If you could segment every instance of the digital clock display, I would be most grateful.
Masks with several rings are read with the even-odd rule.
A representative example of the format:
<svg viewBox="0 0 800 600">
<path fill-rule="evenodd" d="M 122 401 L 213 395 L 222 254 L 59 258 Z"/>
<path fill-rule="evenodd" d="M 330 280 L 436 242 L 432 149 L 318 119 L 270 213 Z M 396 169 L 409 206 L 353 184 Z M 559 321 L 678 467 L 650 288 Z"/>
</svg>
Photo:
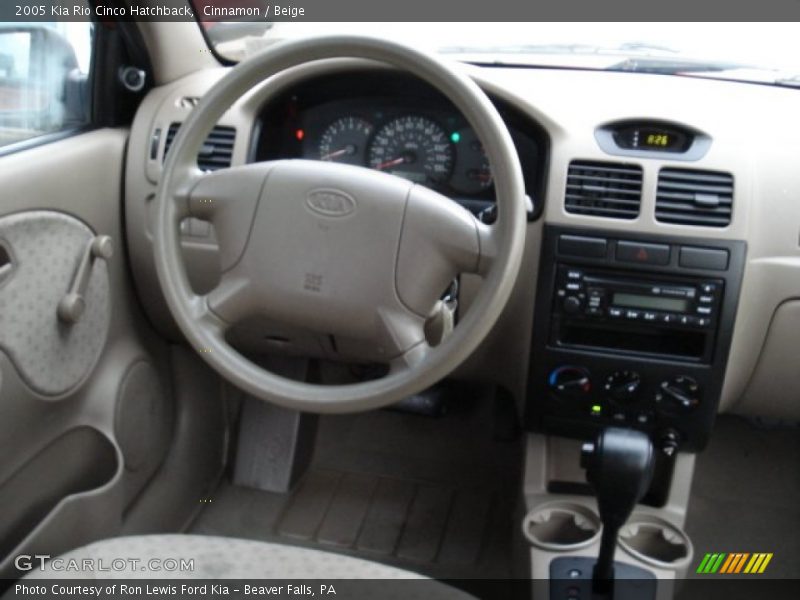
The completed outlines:
<svg viewBox="0 0 800 600">
<path fill-rule="evenodd" d="M 621 127 L 613 133 L 614 140 L 620 148 L 633 150 L 681 153 L 686 151 L 692 145 L 693 135 L 676 127 L 666 127 L 659 124 L 636 123 Z"/>
<path fill-rule="evenodd" d="M 672 140 L 671 136 L 667 133 L 659 133 L 653 132 L 651 133 L 647 133 L 645 138 L 641 145 L 647 147 L 654 147 L 658 148 L 665 147 L 670 147 Z"/>
<path fill-rule="evenodd" d="M 634 135 L 638 144 L 636 144 L 639 148 L 659 150 L 671 150 L 676 145 L 677 135 L 664 130 L 650 129 L 643 128 L 636 131 Z"/>
</svg>

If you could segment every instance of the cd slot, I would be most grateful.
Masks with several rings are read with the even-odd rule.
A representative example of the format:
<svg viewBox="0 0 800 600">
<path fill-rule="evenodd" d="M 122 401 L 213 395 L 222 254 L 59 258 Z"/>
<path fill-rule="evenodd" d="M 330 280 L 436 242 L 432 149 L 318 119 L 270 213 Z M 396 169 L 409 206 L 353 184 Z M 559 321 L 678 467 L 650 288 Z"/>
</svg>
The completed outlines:
<svg viewBox="0 0 800 600">
<path fill-rule="evenodd" d="M 557 329 L 556 345 L 592 349 L 602 349 L 617 352 L 626 352 L 692 360 L 710 361 L 708 339 L 710 335 L 707 331 L 682 330 L 660 327 L 620 327 L 605 323 L 578 322 L 574 321 L 564 323 Z"/>
</svg>

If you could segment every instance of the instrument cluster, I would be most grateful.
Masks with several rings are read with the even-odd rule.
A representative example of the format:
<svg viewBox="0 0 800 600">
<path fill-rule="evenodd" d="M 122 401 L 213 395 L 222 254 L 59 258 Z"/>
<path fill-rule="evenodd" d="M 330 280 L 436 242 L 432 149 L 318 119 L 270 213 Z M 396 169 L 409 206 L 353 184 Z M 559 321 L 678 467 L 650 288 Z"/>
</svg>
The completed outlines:
<svg viewBox="0 0 800 600">
<path fill-rule="evenodd" d="M 485 210 L 495 199 L 491 164 L 475 132 L 460 112 L 438 92 L 419 80 L 392 71 L 368 69 L 349 72 L 307 80 L 293 87 L 264 106 L 258 120 L 250 161 L 296 158 L 344 163 L 386 172 L 428 187 L 455 200 L 474 212 Z M 540 126 L 516 109 L 501 103 L 495 103 L 509 130 L 521 162 L 527 192 L 533 201 L 536 216 L 541 210 L 545 184 L 544 175 L 548 138 Z"/>
<path fill-rule="evenodd" d="M 444 110 L 415 110 L 388 100 L 378 101 L 372 99 L 368 102 L 337 102 L 308 111 L 300 118 L 300 127 L 295 132 L 295 137 L 301 139 L 303 158 L 358 165 L 386 172 L 441 191 L 459 195 L 476 196 L 492 188 L 492 175 L 488 159 L 474 131 L 462 117 Z"/>
</svg>

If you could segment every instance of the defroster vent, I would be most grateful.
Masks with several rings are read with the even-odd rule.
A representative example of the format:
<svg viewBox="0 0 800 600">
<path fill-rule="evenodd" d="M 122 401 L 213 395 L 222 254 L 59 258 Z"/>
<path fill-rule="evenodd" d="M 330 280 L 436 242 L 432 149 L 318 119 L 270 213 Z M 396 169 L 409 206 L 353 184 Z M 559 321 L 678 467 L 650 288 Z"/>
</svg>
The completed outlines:
<svg viewBox="0 0 800 600">
<path fill-rule="evenodd" d="M 639 215 L 642 190 L 642 168 L 636 165 L 621 163 L 582 161 L 574 161 L 569 165 L 565 198 L 565 210 L 570 213 L 624 219 L 634 219 Z"/>
</svg>

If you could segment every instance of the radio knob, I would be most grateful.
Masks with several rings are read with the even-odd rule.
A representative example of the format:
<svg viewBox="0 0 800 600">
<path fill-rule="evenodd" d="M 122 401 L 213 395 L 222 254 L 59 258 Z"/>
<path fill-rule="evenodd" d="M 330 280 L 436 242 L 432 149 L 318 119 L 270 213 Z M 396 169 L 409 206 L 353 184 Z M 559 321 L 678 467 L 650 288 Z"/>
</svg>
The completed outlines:
<svg viewBox="0 0 800 600">
<path fill-rule="evenodd" d="M 675 413 L 686 413 L 690 412 L 700 404 L 700 386 L 693 378 L 685 375 L 679 375 L 667 380 L 663 381 L 659 386 L 655 396 L 655 400 L 665 411 Z"/>
<path fill-rule="evenodd" d="M 588 370 L 582 367 L 570 366 L 563 366 L 555 369 L 551 372 L 548 381 L 550 388 L 554 390 L 557 395 L 565 397 L 576 397 L 583 396 L 590 393 L 591 389 L 591 385 L 590 376 Z"/>
<path fill-rule="evenodd" d="M 641 383 L 641 378 L 638 372 L 634 371 L 622 370 L 613 373 L 608 376 L 604 385 L 604 390 L 609 397 L 618 403 L 624 404 L 632 401 L 638 395 Z"/>
<path fill-rule="evenodd" d="M 563 304 L 563 308 L 565 313 L 572 314 L 577 313 L 581 308 L 582 303 L 578 297 L 574 296 L 569 296 L 564 299 Z"/>
</svg>

